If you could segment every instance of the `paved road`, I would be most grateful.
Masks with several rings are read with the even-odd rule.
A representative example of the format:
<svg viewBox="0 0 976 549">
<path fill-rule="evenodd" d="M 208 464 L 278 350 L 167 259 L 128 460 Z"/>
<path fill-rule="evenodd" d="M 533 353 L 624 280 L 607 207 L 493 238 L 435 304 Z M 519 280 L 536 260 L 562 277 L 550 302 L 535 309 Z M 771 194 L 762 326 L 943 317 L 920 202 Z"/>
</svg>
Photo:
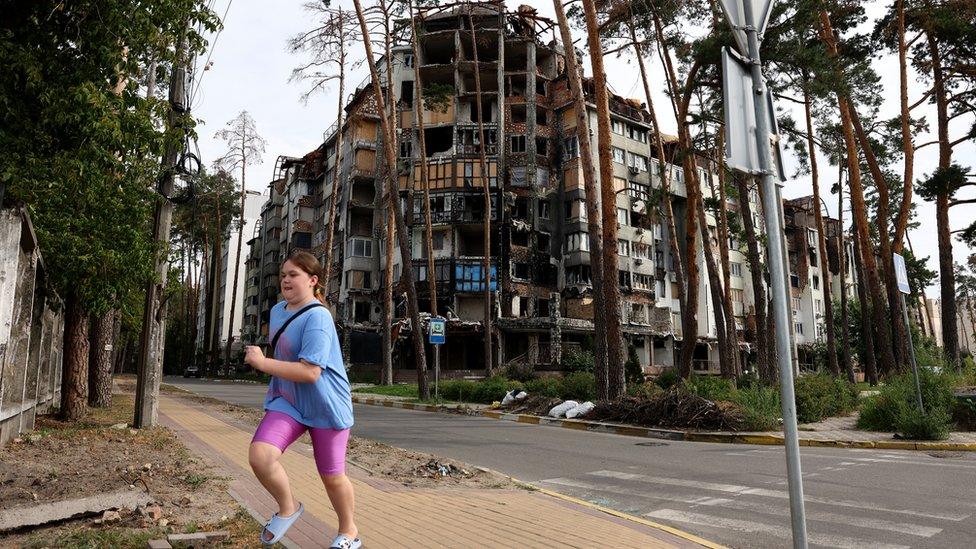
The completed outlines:
<svg viewBox="0 0 976 549">
<path fill-rule="evenodd" d="M 676 527 L 729 546 L 749 548 L 789 547 L 790 523 L 783 448 L 777 447 L 659 441 L 462 416 L 357 405 L 354 434 L 400 447 L 429 452 L 491 468 L 556 491 Z M 976 454 L 944 454 L 939 458 L 921 452 L 808 448 L 802 450 L 809 537 L 812 546 L 850 548 L 967 548 L 976 546 Z M 264 392 L 263 386 L 167 378 L 167 382 L 240 405 L 260 407 Z"/>
</svg>

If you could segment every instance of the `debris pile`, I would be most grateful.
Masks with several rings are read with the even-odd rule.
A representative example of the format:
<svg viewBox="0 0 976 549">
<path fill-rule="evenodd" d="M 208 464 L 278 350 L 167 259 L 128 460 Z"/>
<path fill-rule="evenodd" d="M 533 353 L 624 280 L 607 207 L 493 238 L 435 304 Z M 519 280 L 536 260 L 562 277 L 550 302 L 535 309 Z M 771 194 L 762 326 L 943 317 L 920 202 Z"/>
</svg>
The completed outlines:
<svg viewBox="0 0 976 549">
<path fill-rule="evenodd" d="M 445 478 L 451 478 L 455 479 L 462 478 L 471 478 L 473 473 L 449 463 L 442 463 L 435 459 L 431 459 L 425 464 L 417 466 L 414 471 L 414 476 L 424 478 L 438 479 Z"/>
<path fill-rule="evenodd" d="M 624 397 L 617 401 L 598 403 L 588 419 L 600 420 L 652 427 L 679 428 L 687 428 L 705 430 L 720 430 L 735 431 L 741 428 L 744 419 L 741 409 L 733 403 L 721 401 L 714 402 L 693 394 L 680 387 L 674 387 L 650 398 Z"/>
</svg>

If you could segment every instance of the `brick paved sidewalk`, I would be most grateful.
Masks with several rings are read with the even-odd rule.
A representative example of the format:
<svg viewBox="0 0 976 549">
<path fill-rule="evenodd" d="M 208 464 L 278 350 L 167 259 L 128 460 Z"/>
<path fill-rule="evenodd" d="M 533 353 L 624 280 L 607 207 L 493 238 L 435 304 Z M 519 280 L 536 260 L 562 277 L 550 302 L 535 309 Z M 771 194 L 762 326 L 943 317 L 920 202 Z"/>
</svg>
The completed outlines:
<svg viewBox="0 0 976 549">
<path fill-rule="evenodd" d="M 523 490 L 452 488 L 425 489 L 404 487 L 400 484 L 374 477 L 353 465 L 347 470 L 356 490 L 357 520 L 366 548 L 392 547 L 592 547 L 597 546 L 647 548 L 717 546 L 684 533 L 646 521 L 611 515 L 582 502 L 570 501 L 547 493 Z M 263 521 L 276 510 L 275 503 L 254 478 L 248 466 L 247 451 L 252 433 L 250 428 L 205 406 L 165 397 L 161 399 L 162 422 L 174 430 L 190 449 L 218 464 L 233 480 L 230 484 L 231 494 Z M 310 447 L 296 442 L 282 458 L 297 498 L 304 503 L 307 512 L 289 531 L 286 545 L 303 548 L 326 547 L 335 534 L 335 517 L 315 468 Z"/>
</svg>

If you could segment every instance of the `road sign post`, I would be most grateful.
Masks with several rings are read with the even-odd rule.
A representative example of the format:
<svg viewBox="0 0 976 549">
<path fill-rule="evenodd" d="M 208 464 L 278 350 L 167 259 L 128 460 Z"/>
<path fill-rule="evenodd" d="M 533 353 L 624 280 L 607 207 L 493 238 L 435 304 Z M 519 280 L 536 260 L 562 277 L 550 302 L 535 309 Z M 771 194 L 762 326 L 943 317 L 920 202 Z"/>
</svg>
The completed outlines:
<svg viewBox="0 0 976 549">
<path fill-rule="evenodd" d="M 763 191 L 764 214 L 768 238 L 767 248 L 776 348 L 780 378 L 782 408 L 793 541 L 794 548 L 807 548 L 807 538 L 796 414 L 792 360 L 793 351 L 790 339 L 790 319 L 783 223 L 781 218 L 777 177 L 785 179 L 777 145 L 777 163 L 774 167 L 770 137 L 777 131 L 770 93 L 764 83 L 759 47 L 759 34 L 765 30 L 774 0 L 721 0 L 721 6 L 731 28 L 741 55 L 734 55 L 727 50 L 723 52 L 723 78 L 726 112 L 727 150 L 729 165 L 751 174 L 759 175 Z"/>
<path fill-rule="evenodd" d="M 428 330 L 429 328 L 429 343 L 434 346 L 435 388 L 435 402 L 439 402 L 439 354 L 440 346 L 446 342 L 446 322 L 444 318 L 440 317 L 432 317 L 429 321 Z"/>
<path fill-rule="evenodd" d="M 916 391 L 917 404 L 920 412 L 924 413 L 924 406 L 921 391 L 913 339 L 911 332 L 907 307 L 905 299 L 905 295 L 910 295 L 911 290 L 904 257 L 896 252 L 893 256 L 897 284 L 899 291 L 900 303 L 903 314 L 903 318 L 908 335 L 909 355 L 910 361 L 912 368 Z"/>
</svg>

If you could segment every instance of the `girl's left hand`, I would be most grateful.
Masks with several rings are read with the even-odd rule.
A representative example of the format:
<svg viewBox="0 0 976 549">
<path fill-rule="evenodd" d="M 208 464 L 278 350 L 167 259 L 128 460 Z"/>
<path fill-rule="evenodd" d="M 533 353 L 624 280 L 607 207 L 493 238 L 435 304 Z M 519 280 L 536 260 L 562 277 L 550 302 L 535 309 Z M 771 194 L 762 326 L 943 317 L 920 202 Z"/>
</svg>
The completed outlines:
<svg viewBox="0 0 976 549">
<path fill-rule="evenodd" d="M 245 355 L 244 362 L 263 372 L 263 366 L 265 361 L 265 357 L 261 348 L 257 346 L 247 346 L 245 350 Z"/>
</svg>

